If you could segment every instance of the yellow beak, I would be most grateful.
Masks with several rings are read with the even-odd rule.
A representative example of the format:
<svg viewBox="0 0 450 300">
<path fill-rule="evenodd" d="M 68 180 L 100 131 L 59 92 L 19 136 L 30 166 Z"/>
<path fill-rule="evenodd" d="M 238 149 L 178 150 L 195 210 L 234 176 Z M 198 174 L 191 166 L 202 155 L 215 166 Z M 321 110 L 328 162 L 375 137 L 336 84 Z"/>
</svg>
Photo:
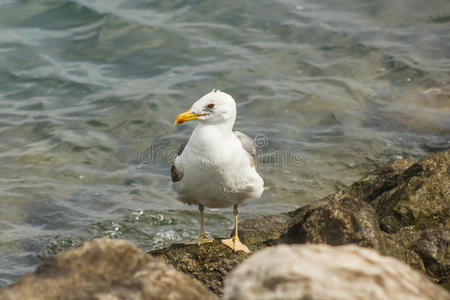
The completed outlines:
<svg viewBox="0 0 450 300">
<path fill-rule="evenodd" d="M 199 115 L 200 116 L 208 115 L 206 113 L 198 114 L 192 113 L 191 109 L 187 111 L 182 113 L 178 115 L 174 121 L 174 123 L 175 125 L 184 123 L 185 122 L 198 119 Z"/>
</svg>

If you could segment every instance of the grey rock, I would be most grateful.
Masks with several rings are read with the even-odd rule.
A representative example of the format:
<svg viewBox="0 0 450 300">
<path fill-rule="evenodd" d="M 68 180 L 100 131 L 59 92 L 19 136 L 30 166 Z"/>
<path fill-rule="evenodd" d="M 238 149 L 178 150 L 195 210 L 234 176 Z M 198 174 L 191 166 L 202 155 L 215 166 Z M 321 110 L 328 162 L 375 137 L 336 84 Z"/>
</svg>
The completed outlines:
<svg viewBox="0 0 450 300">
<path fill-rule="evenodd" d="M 334 247 L 326 245 L 284 245 L 267 248 L 255 254 L 234 270 L 225 282 L 224 299 L 229 300 L 277 299 L 281 300 L 298 299 L 306 300 L 325 299 L 347 299 L 351 300 L 368 299 L 399 299 L 421 300 L 450 299 L 450 295 L 442 288 L 434 284 L 422 274 L 396 259 L 379 255 L 376 251 L 352 245 Z"/>
</svg>

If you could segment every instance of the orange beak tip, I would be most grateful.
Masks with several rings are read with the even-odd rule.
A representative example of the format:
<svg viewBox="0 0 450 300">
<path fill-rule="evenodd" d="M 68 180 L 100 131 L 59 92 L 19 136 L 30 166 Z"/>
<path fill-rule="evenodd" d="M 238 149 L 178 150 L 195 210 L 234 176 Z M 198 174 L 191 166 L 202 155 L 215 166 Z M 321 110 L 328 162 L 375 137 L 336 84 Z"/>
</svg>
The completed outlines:
<svg viewBox="0 0 450 300">
<path fill-rule="evenodd" d="M 188 121 L 195 120 L 200 116 L 200 114 L 196 114 L 191 112 L 193 111 L 189 110 L 185 112 L 180 114 L 175 118 L 174 123 L 176 125 L 181 124 Z"/>
</svg>

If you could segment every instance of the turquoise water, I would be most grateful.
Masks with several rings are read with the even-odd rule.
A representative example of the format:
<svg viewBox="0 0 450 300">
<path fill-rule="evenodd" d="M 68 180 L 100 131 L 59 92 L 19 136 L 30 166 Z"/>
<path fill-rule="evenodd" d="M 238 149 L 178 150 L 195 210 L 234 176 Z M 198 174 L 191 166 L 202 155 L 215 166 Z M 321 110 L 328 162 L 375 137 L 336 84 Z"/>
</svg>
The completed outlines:
<svg viewBox="0 0 450 300">
<path fill-rule="evenodd" d="M 415 158 L 450 146 L 450 4 L 449 0 L 340 1 L 294 0 L 225 2 L 213 1 L 133 1 L 106 0 L 88 1 L 19 1 L 5 0 L 0 3 L 0 286 L 9 284 L 24 273 L 32 270 L 42 259 L 87 239 L 103 236 L 126 238 L 147 250 L 191 239 L 197 234 L 199 223 L 197 209 L 177 202 L 170 188 L 170 161 L 180 142 L 188 136 L 195 124 L 172 125 L 174 117 L 211 89 L 218 88 L 233 95 L 239 105 L 236 128 L 257 139 L 260 155 L 260 171 L 265 181 L 266 190 L 261 200 L 249 200 L 241 207 L 241 219 L 289 210 L 313 201 L 359 178 L 368 170 L 386 161 L 407 156 Z M 213 236 L 226 236 L 234 226 L 231 209 L 206 210 L 206 229 Z"/>
</svg>

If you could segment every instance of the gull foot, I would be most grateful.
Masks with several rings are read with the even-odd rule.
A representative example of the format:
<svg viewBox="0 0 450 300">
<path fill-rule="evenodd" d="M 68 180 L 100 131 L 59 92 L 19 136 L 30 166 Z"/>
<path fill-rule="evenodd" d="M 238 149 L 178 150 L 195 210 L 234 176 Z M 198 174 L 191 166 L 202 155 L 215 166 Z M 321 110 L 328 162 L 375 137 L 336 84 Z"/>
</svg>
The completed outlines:
<svg viewBox="0 0 450 300">
<path fill-rule="evenodd" d="M 197 244 L 199 247 L 202 244 L 208 243 L 212 243 L 214 240 L 213 238 L 209 238 L 206 234 L 200 234 L 198 238 L 195 240 L 184 243 L 187 245 Z"/>
<path fill-rule="evenodd" d="M 205 235 L 206 236 L 199 236 L 196 241 L 197 245 L 199 245 L 207 243 L 211 243 L 215 240 L 212 238 L 210 238 Z"/>
<path fill-rule="evenodd" d="M 241 243 L 238 237 L 233 237 L 231 238 L 222 240 L 221 243 L 231 248 L 234 252 L 241 251 L 242 251 L 248 254 L 251 253 L 251 252 L 247 246 L 245 244 Z"/>
</svg>

